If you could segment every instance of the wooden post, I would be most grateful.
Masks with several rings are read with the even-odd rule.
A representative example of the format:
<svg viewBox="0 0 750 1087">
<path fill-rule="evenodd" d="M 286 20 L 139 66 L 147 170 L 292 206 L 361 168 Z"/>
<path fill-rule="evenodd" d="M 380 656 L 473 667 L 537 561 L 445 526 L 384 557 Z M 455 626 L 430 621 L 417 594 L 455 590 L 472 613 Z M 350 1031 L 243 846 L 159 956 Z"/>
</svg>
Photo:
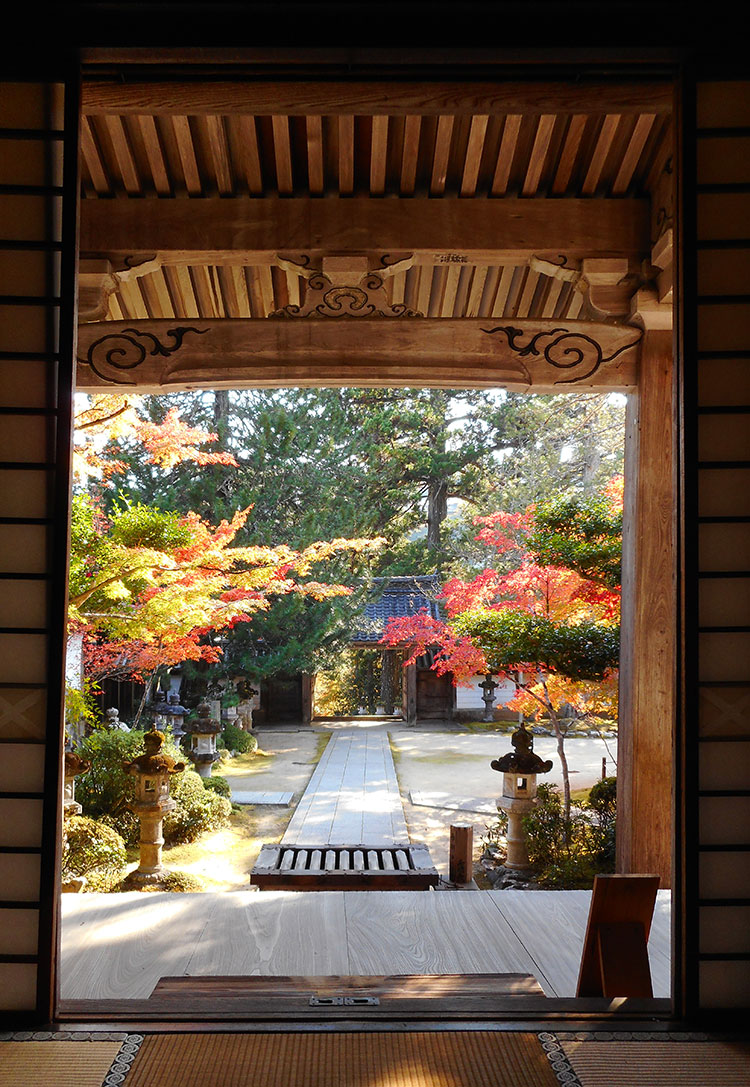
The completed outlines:
<svg viewBox="0 0 750 1087">
<path fill-rule="evenodd" d="M 450 824 L 449 880 L 453 884 L 466 884 L 471 882 L 473 878 L 473 828 L 471 824 L 463 823 Z"/>
<path fill-rule="evenodd" d="M 315 676 L 310 673 L 303 673 L 301 681 L 302 719 L 302 723 L 307 725 L 311 724 L 313 716 L 314 698 L 314 684 Z"/>
<path fill-rule="evenodd" d="M 653 302 L 641 292 L 636 298 L 637 317 L 644 328 L 638 392 L 630 394 L 626 420 L 619 737 L 618 742 L 618 770 L 617 871 L 623 873 L 659 873 L 662 887 L 671 887 L 672 847 L 672 774 L 675 707 L 675 641 L 676 619 L 674 492 L 674 407 L 672 345 L 671 307 Z"/>
<path fill-rule="evenodd" d="M 403 699 L 403 715 L 405 723 L 412 724 L 416 722 L 417 710 L 417 671 L 416 664 L 410 664 L 404 668 Z"/>
</svg>

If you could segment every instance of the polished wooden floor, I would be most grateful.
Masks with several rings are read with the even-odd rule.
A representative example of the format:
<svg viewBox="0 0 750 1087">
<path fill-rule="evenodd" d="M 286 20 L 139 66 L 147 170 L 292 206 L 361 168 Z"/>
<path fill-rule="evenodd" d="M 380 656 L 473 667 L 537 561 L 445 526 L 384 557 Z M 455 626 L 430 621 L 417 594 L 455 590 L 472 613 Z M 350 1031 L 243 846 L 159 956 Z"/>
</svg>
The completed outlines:
<svg viewBox="0 0 750 1087">
<path fill-rule="evenodd" d="M 590 898 L 588 891 L 443 891 L 417 892 L 242 892 L 211 894 L 132 893 L 63 895 L 61 999 L 135 1000 L 148 998 L 161 977 L 246 975 L 287 976 L 520 973 L 534 976 L 547 996 L 574 996 Z M 658 896 L 649 948 L 655 998 L 669 996 L 670 893 L 662 890 Z"/>
</svg>

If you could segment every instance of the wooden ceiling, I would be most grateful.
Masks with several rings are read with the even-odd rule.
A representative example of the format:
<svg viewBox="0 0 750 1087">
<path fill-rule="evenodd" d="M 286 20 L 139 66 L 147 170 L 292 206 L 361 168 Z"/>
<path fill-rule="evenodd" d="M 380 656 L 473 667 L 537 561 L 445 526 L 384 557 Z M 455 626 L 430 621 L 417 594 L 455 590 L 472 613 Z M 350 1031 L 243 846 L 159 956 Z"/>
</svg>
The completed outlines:
<svg viewBox="0 0 750 1087">
<path fill-rule="evenodd" d="M 533 247 L 492 245 L 499 205 L 522 222 L 532 204 L 555 205 L 555 221 L 579 220 L 583 203 L 609 207 L 621 218 L 623 205 L 643 208 L 657 188 L 668 161 L 671 136 L 670 85 L 418 84 L 219 82 L 136 84 L 93 82 L 84 85 L 82 132 L 82 253 L 107 258 L 120 273 L 104 319 L 263 318 L 288 306 L 304 305 L 309 272 L 329 256 L 346 252 L 366 257 L 367 269 L 381 271 L 388 301 L 430 317 L 579 318 L 586 302 L 577 280 L 584 257 L 621 256 L 635 275 L 656 236 L 654 222 L 639 242 L 596 241 L 605 234 L 593 219 L 587 249 L 575 249 L 555 232 L 534 237 Z M 181 216 L 186 226 L 213 208 L 226 216 L 226 204 L 256 217 L 288 200 L 292 206 L 335 204 L 340 219 L 355 218 L 364 202 L 376 204 L 369 238 L 364 242 L 302 238 L 278 232 L 277 243 L 255 252 L 233 236 L 162 244 L 159 237 L 107 241 L 108 228 L 129 204 L 129 221 Z M 488 241 L 478 241 L 476 223 L 469 244 L 461 245 L 460 227 L 442 245 L 439 231 L 428 232 L 424 242 L 379 231 L 378 216 L 395 202 L 407 220 L 427 203 L 460 220 L 468 203 L 479 220 L 486 212 Z"/>
</svg>

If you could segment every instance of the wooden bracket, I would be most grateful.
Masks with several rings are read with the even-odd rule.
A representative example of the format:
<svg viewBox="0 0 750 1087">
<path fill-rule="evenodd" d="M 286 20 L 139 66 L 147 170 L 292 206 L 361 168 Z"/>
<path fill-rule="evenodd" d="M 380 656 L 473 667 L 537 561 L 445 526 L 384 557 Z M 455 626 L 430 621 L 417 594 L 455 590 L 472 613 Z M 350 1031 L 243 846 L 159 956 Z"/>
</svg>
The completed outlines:
<svg viewBox="0 0 750 1087">
<path fill-rule="evenodd" d="M 638 875 L 597 875 L 595 879 L 576 995 L 580 997 L 623 997 L 652 998 L 653 994 L 647 948 L 648 937 L 660 879 L 658 875 Z"/>
</svg>

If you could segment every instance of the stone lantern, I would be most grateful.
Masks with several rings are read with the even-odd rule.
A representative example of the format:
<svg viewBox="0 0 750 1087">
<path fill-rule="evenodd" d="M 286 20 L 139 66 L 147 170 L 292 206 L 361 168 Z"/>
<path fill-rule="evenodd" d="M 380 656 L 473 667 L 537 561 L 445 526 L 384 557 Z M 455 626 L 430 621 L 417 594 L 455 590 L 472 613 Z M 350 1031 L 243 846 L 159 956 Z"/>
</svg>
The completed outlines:
<svg viewBox="0 0 750 1087">
<path fill-rule="evenodd" d="M 117 730 L 126 732 L 130 731 L 129 727 L 119 719 L 119 710 L 115 707 L 111 707 L 106 710 L 107 726 L 109 730 Z"/>
<path fill-rule="evenodd" d="M 186 721 L 184 727 L 186 732 L 191 734 L 191 747 L 187 754 L 200 776 L 206 778 L 211 776 L 212 765 L 221 757 L 216 748 L 216 737 L 222 730 L 222 725 L 220 721 L 211 717 L 211 710 L 208 702 L 203 702 L 198 707 L 198 719 L 191 722 Z"/>
<path fill-rule="evenodd" d="M 63 818 L 67 819 L 72 815 L 81 815 L 82 807 L 75 799 L 75 777 L 91 769 L 91 763 L 83 759 L 73 751 L 65 751 L 64 760 Z"/>
<path fill-rule="evenodd" d="M 522 723 L 510 739 L 515 750 L 490 763 L 492 769 L 503 773 L 503 791 L 497 805 L 508 813 L 507 856 L 505 867 L 510 870 L 526 870 L 530 864 L 522 818 L 533 808 L 537 792 L 537 775 L 550 772 L 553 764 L 551 760 L 544 761 L 533 752 L 533 738 Z"/>
<path fill-rule="evenodd" d="M 479 685 L 483 691 L 482 699 L 485 704 L 485 710 L 482 718 L 483 722 L 492 722 L 494 719 L 492 706 L 496 700 L 495 692 L 499 684 L 493 678 L 489 672 L 485 677 L 484 681 Z"/>
<path fill-rule="evenodd" d="M 164 816 L 176 807 L 176 801 L 169 796 L 169 777 L 185 769 L 185 763 L 177 763 L 170 757 L 162 753 L 164 734 L 154 729 L 144 736 L 145 752 L 124 766 L 125 771 L 136 778 L 136 799 L 128 806 L 138 817 L 140 822 L 139 867 L 128 876 L 124 882 L 125 886 L 137 888 L 145 884 L 159 882 L 167 873 L 161 862 L 163 839 L 162 832 Z"/>
<path fill-rule="evenodd" d="M 166 721 L 171 728 L 173 735 L 177 738 L 181 737 L 185 734 L 184 723 L 184 718 L 190 712 L 180 704 L 177 692 L 172 692 L 169 696 L 167 707 L 165 711 Z"/>
<path fill-rule="evenodd" d="M 255 707 L 255 701 L 251 698 L 243 698 L 237 706 L 237 722 L 242 729 L 246 732 L 253 732 L 253 714 Z"/>
<path fill-rule="evenodd" d="M 158 730 L 167 726 L 167 721 L 168 709 L 166 692 L 162 689 L 158 688 L 155 693 L 154 700 L 152 704 L 151 710 L 153 717 L 153 727 Z"/>
</svg>

